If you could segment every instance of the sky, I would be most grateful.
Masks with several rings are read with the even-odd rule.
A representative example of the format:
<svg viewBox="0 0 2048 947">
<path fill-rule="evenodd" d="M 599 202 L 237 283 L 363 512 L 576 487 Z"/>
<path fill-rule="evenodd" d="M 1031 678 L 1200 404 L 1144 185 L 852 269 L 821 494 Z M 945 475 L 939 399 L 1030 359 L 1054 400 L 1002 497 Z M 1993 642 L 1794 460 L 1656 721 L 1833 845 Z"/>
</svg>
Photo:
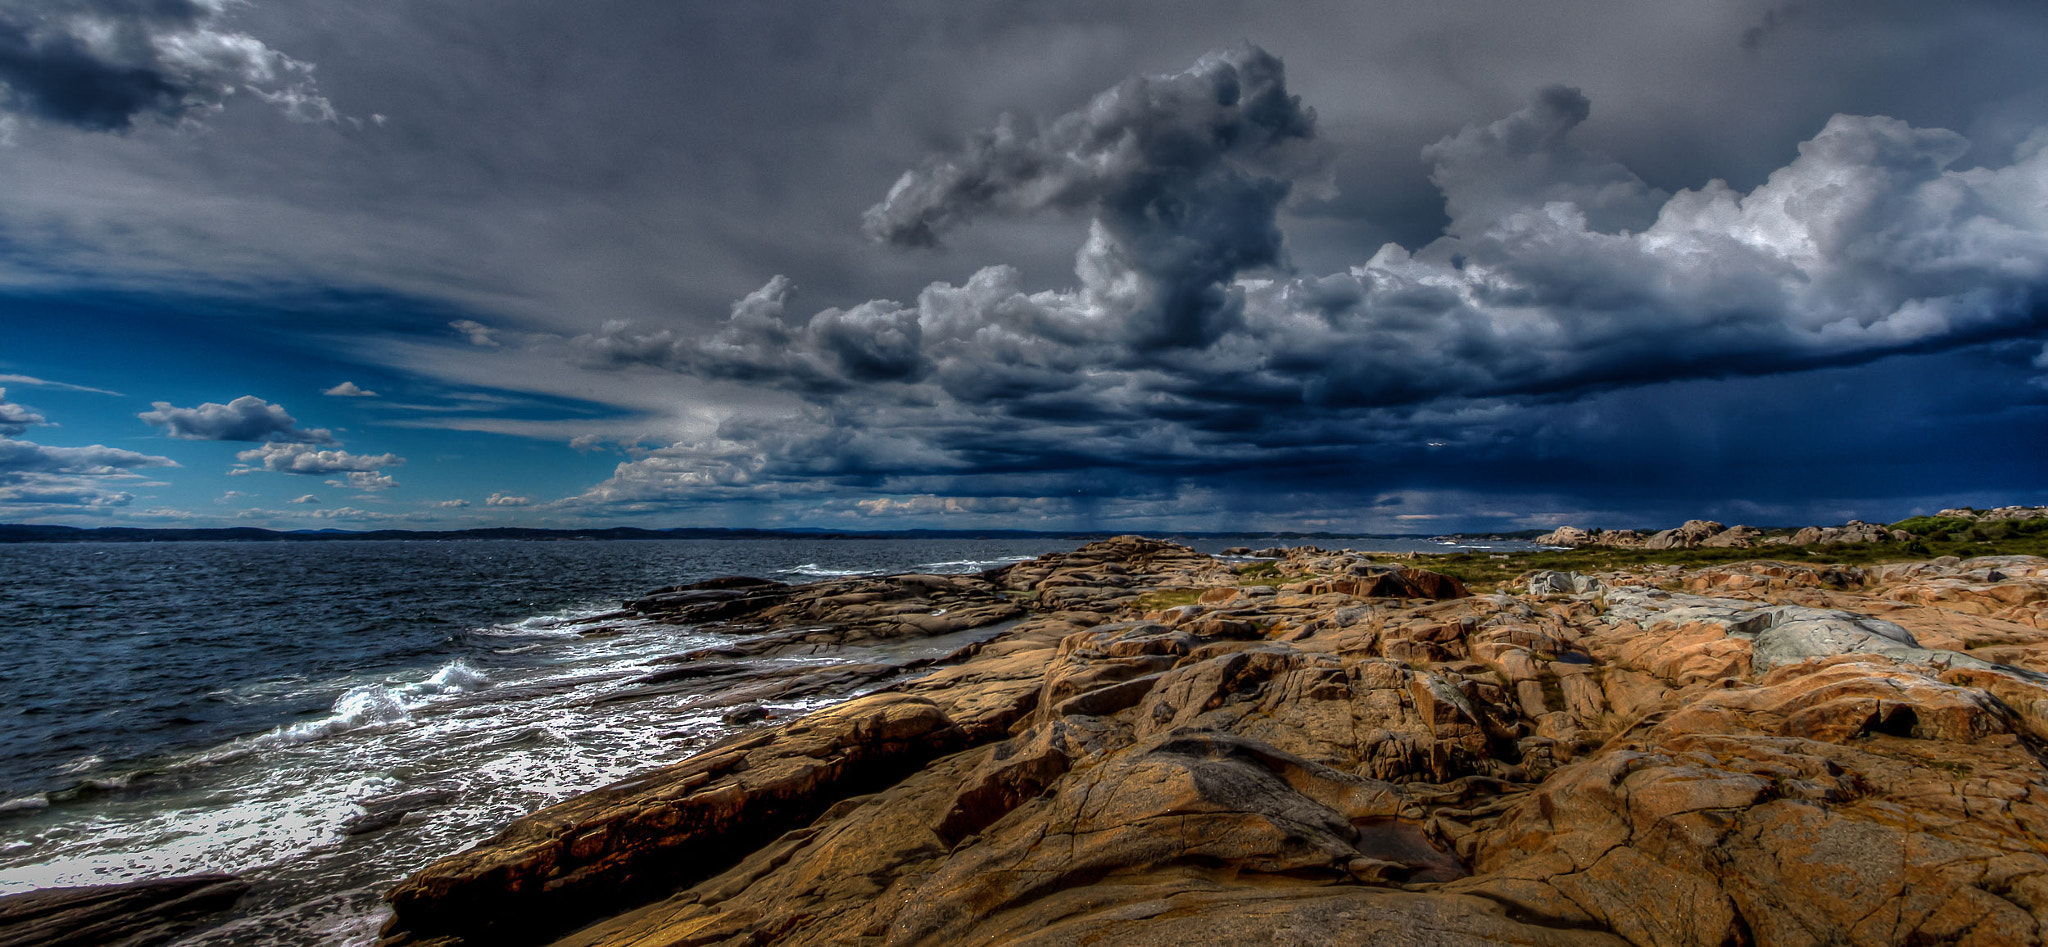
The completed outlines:
<svg viewBox="0 0 2048 947">
<path fill-rule="evenodd" d="M 468 0 L 0 0 L 0 523 L 303 529 L 643 526 L 1394 532 L 1670 525 L 1693 516 L 1765 526 L 1896 519 L 1958 505 L 2048 504 L 2048 45 L 2048 6 L 2033 0 L 1464 0 L 1448 3 L 879 0 L 875 3 Z"/>
</svg>

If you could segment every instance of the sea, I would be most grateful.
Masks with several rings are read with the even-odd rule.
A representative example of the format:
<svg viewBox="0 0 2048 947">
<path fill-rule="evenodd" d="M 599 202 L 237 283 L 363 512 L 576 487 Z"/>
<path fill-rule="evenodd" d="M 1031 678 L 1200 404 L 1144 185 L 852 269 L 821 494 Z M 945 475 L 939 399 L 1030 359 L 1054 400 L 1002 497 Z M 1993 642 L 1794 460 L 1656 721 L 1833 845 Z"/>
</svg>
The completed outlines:
<svg viewBox="0 0 2048 947">
<path fill-rule="evenodd" d="M 513 540 L 0 544 L 0 894 L 214 872 L 238 873 L 255 887 L 220 924 L 184 936 L 179 945 L 370 945 L 386 916 L 380 895 L 408 873 L 484 839 L 534 809 L 680 759 L 753 723 L 727 722 L 734 705 L 708 680 L 701 691 L 638 697 L 635 681 L 687 653 L 720 645 L 719 633 L 614 616 L 624 602 L 658 588 L 736 574 L 796 582 L 866 574 L 975 572 L 1082 545 L 1083 538 L 785 538 L 633 541 Z M 942 657 L 974 639 L 968 634 L 773 662 L 819 665 Z M 1397 552 L 1528 549 L 1526 542 L 1316 537 L 1315 545 Z M 858 687 L 764 706 L 772 721 L 859 695 Z M 1181 538 L 1203 552 L 1292 544 L 1268 535 Z"/>
</svg>

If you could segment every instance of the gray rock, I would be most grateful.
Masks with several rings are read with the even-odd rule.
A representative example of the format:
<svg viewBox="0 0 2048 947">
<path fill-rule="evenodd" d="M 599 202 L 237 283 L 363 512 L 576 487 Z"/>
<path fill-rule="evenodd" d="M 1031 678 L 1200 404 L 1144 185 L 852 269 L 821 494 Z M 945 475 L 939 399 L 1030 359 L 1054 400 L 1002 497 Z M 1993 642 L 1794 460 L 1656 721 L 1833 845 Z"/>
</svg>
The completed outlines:
<svg viewBox="0 0 2048 947">
<path fill-rule="evenodd" d="M 1909 631 L 1894 623 L 1846 611 L 1798 606 L 1764 606 L 1741 600 L 1715 598 L 1636 587 L 1611 589 L 1606 598 L 1609 621 L 1632 621 L 1646 628 L 1661 624 L 1719 624 L 1732 636 L 1752 639 L 1752 666 L 1759 672 L 1811 658 L 1853 653 L 1884 654 L 1915 663 L 1978 666 L 1985 663 L 1955 652 L 1924 649 Z"/>
<path fill-rule="evenodd" d="M 1540 571 L 1528 576 L 1529 593 L 1533 595 L 1559 594 L 1573 595 L 1597 593 L 1606 587 L 1597 578 L 1574 572 Z"/>
<path fill-rule="evenodd" d="M 1893 623 L 1845 612 L 1815 609 L 1784 607 L 1772 610 L 1779 613 L 1768 627 L 1756 634 L 1752 644 L 1753 665 L 1758 671 L 1811 658 L 1853 653 L 1882 654 L 1906 650 L 1925 651 L 1907 630 Z"/>
</svg>

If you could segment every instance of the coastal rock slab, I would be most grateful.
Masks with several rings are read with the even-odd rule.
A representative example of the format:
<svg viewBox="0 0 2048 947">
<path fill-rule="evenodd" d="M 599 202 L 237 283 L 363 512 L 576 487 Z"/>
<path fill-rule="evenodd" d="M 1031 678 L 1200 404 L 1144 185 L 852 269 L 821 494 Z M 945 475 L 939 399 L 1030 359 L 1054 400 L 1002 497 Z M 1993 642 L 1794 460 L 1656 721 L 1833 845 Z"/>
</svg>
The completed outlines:
<svg viewBox="0 0 2048 947">
<path fill-rule="evenodd" d="M 169 942 L 211 916 L 230 908 L 251 886 L 232 875 L 191 876 L 112 885 L 45 889 L 0 897 L 0 945 L 7 947 L 148 947 Z"/>
<path fill-rule="evenodd" d="M 429 868 L 394 892 L 389 944 L 723 945 L 1173 945 L 1222 942 L 1620 945 L 2042 943 L 2048 927 L 2048 805 L 2048 673 L 2048 631 L 1976 610 L 2032 608 L 2048 562 L 2021 556 L 1853 568 L 1781 561 L 1522 576 L 1509 591 L 1441 598 L 1357 594 L 1401 570 L 1357 553 L 1294 546 L 1271 558 L 1284 584 L 1255 592 L 1232 567 L 1171 544 L 1125 537 L 1000 570 L 984 579 L 1033 615 L 886 690 L 763 729 L 692 759 L 527 817 L 499 837 Z"/>
</svg>

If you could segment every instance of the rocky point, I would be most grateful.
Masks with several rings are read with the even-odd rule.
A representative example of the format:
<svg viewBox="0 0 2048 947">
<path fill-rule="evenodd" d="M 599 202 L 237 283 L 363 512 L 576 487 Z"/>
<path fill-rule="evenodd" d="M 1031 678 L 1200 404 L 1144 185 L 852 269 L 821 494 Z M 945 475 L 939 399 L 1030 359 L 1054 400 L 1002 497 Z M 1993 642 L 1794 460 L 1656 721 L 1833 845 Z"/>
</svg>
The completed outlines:
<svg viewBox="0 0 2048 947">
<path fill-rule="evenodd" d="M 1760 561 L 1695 570 L 1527 574 L 1510 590 L 1475 595 L 1453 578 L 1347 551 L 1292 548 L 1256 563 L 1220 561 L 1171 544 L 1125 536 L 973 577 L 904 577 L 791 587 L 737 580 L 649 596 L 636 611 L 731 629 L 736 651 L 755 654 L 1007 621 L 996 635 L 938 662 L 876 677 L 866 694 L 796 719 L 759 725 L 691 758 L 532 814 L 486 842 L 428 867 L 391 892 L 386 945 L 814 945 L 1559 944 L 2036 944 L 2048 923 L 2048 560 L 2019 556 L 1854 568 Z"/>
</svg>

